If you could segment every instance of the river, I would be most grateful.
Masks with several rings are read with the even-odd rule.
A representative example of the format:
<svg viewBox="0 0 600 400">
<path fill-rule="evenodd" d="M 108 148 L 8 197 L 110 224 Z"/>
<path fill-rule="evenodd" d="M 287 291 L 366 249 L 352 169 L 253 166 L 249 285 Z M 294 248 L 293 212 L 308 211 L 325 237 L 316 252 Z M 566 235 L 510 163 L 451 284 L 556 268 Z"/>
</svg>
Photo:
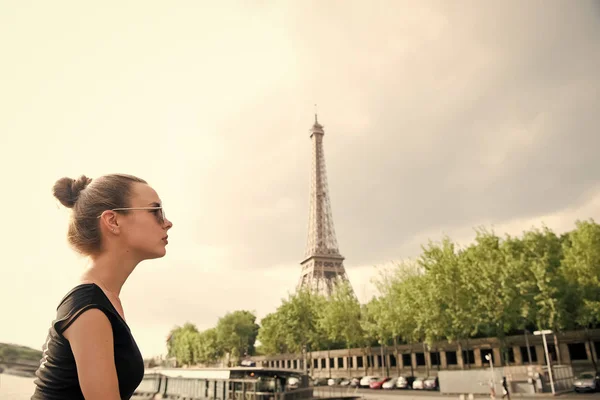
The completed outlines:
<svg viewBox="0 0 600 400">
<path fill-rule="evenodd" d="M 34 392 L 34 385 L 33 383 L 35 378 L 31 377 L 23 377 L 5 374 L 0 374 L 0 400 L 29 400 Z"/>
</svg>

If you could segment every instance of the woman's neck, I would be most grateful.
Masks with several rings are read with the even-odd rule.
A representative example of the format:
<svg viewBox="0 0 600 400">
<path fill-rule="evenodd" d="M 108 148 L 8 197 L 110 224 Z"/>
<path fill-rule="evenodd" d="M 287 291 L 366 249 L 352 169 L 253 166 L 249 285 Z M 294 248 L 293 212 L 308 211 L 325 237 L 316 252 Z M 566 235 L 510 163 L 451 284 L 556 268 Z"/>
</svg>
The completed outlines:
<svg viewBox="0 0 600 400">
<path fill-rule="evenodd" d="M 82 280 L 100 283 L 103 287 L 103 289 L 108 291 L 119 297 L 122 287 L 135 268 L 138 262 L 133 260 L 127 253 L 123 254 L 118 254 L 115 252 L 106 252 L 92 258 L 90 267 L 86 270 L 82 276 Z"/>
</svg>

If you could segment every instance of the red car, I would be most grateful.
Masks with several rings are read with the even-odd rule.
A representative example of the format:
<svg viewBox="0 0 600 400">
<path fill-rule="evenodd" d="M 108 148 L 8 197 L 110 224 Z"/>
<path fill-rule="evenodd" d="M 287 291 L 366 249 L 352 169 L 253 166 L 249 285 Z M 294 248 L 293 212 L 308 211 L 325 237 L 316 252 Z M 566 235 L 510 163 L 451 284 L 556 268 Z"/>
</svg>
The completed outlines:
<svg viewBox="0 0 600 400">
<path fill-rule="evenodd" d="M 370 388 L 373 389 L 381 389 L 383 384 L 391 379 L 390 377 L 387 377 L 380 380 L 376 381 L 370 383 Z"/>
</svg>

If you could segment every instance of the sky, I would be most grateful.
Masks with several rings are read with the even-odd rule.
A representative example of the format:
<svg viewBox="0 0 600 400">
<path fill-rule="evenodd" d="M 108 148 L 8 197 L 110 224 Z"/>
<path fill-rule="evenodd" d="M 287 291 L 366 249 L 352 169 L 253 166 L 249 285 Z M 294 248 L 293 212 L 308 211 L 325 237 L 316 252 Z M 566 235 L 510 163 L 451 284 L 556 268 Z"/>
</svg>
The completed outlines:
<svg viewBox="0 0 600 400">
<path fill-rule="evenodd" d="M 88 262 L 70 249 L 65 239 L 69 214 L 50 193 L 57 178 L 123 172 L 143 177 L 156 189 L 172 222 L 166 257 L 141 263 L 126 283 L 121 297 L 128 322 L 145 358 L 166 353 L 165 338 L 172 327 L 191 321 L 200 329 L 212 328 L 225 313 L 239 309 L 253 310 L 260 320 L 297 286 L 307 237 L 311 145 L 308 131 L 314 119 L 314 103 L 325 129 L 324 146 L 335 231 L 348 275 L 361 302 L 376 293 L 371 280 L 382 269 L 404 259 L 418 257 L 422 245 L 448 235 L 462 245 L 471 242 L 479 225 L 513 235 L 543 224 L 561 233 L 573 229 L 576 220 L 600 219 L 600 170 L 598 166 L 600 89 L 600 1 L 533 0 L 529 1 L 263 1 L 241 2 L 155 1 L 102 2 L 5 0 L 0 3 L 0 133 L 3 224 L 0 272 L 1 341 L 41 348 L 59 301 L 76 283 Z"/>
</svg>

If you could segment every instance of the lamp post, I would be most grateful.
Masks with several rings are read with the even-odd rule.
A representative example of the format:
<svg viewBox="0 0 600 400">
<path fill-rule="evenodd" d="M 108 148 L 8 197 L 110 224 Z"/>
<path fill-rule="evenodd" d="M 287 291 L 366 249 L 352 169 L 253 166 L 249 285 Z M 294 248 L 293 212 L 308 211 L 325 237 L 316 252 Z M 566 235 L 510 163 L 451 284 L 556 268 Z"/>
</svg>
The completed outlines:
<svg viewBox="0 0 600 400">
<path fill-rule="evenodd" d="M 489 362 L 491 369 L 492 379 L 491 381 L 492 385 L 491 389 L 492 393 L 492 396 L 496 397 L 495 396 L 495 380 L 493 362 L 492 357 L 490 354 L 486 354 L 485 357 L 485 359 Z"/>
<path fill-rule="evenodd" d="M 541 331 L 534 331 L 534 335 L 538 336 L 541 335 L 543 340 L 544 347 L 547 364 L 548 368 L 552 394 L 555 395 L 555 391 L 552 370 L 549 356 L 547 343 L 546 339 L 546 335 L 549 335 L 553 333 L 551 330 L 543 330 Z"/>
</svg>

